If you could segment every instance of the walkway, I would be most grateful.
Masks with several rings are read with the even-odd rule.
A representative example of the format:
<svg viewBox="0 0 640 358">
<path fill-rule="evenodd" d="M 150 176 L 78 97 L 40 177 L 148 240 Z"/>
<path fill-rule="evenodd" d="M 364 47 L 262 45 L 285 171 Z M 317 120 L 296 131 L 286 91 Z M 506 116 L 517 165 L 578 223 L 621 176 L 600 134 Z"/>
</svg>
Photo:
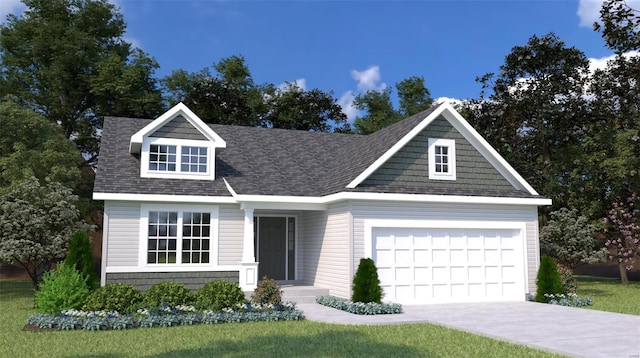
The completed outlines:
<svg viewBox="0 0 640 358">
<path fill-rule="evenodd" d="M 480 303 L 424 305 L 404 306 L 403 314 L 366 316 L 356 315 L 312 303 L 302 303 L 298 305 L 308 320 L 339 324 L 390 324 L 433 323 L 489 337 L 525 345 L 570 356 L 586 357 L 629 358 L 640 358 L 640 316 L 636 316 L 529 302 L 507 302 L 505 303 Z"/>
</svg>

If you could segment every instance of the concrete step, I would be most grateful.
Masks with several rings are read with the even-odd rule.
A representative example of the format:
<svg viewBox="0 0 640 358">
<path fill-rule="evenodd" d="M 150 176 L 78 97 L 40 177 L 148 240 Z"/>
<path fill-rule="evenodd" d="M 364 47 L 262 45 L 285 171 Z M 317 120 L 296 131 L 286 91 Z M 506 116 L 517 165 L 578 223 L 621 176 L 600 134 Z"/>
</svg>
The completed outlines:
<svg viewBox="0 0 640 358">
<path fill-rule="evenodd" d="M 283 293 L 283 301 L 290 301 L 298 303 L 315 303 L 315 298 L 319 296 L 329 295 L 329 289 L 320 288 L 312 286 L 281 286 Z"/>
</svg>

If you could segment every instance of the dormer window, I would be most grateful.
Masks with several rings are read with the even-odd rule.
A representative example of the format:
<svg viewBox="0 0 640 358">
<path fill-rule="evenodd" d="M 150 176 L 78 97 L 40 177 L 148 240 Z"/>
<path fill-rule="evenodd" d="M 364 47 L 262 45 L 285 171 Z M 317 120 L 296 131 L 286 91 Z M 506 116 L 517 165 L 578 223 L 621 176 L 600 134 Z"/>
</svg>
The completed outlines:
<svg viewBox="0 0 640 358">
<path fill-rule="evenodd" d="M 141 177 L 157 177 L 191 179 L 213 179 L 213 171 L 210 164 L 214 162 L 211 156 L 214 152 L 209 141 L 203 141 L 168 138 L 156 138 L 148 137 L 143 140 L 141 155 L 142 170 Z"/>
<path fill-rule="evenodd" d="M 176 146 L 170 145 L 157 145 L 153 144 L 155 145 L 150 145 L 149 156 L 149 171 L 163 171 L 176 172 Z"/>
<path fill-rule="evenodd" d="M 429 163 L 429 179 L 440 180 L 456 180 L 456 167 L 455 144 L 455 140 L 430 138 L 429 139 L 428 157 Z"/>
<path fill-rule="evenodd" d="M 181 163 L 180 167 L 182 172 L 203 173 L 207 173 L 207 152 L 208 152 L 206 147 L 183 146 L 181 150 Z"/>
</svg>

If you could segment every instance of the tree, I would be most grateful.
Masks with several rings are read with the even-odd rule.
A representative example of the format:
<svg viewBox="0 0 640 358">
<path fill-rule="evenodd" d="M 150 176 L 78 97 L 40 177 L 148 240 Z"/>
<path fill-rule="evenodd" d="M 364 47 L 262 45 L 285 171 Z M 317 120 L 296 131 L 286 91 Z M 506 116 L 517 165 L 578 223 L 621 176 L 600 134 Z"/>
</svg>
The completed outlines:
<svg viewBox="0 0 640 358">
<path fill-rule="evenodd" d="M 78 168 L 81 158 L 73 143 L 66 138 L 59 127 L 50 123 L 44 118 L 31 110 L 23 109 L 11 102 L 0 102 L 0 164 L 0 192 L 13 184 L 29 178 L 33 176 L 42 181 L 46 178 L 59 182 L 69 187 L 73 187 L 80 174 Z"/>
<path fill-rule="evenodd" d="M 370 258 L 361 258 L 359 265 L 353 280 L 352 302 L 356 302 L 371 303 L 369 302 L 381 303 L 382 294 L 382 290 L 380 286 L 380 282 L 374 261 Z"/>
<path fill-rule="evenodd" d="M 541 254 L 555 258 L 559 263 L 570 269 L 574 269 L 578 264 L 585 263 L 593 263 L 604 262 L 607 257 L 607 251 L 605 251 L 594 237 L 597 228 L 589 222 L 589 218 L 578 214 L 577 209 L 570 210 L 566 208 L 562 208 L 558 210 L 550 213 L 550 220 L 547 225 L 541 229 L 540 238 L 540 242 Z"/>
<path fill-rule="evenodd" d="M 640 36 L 639 32 L 640 24 L 640 19 L 638 10 L 632 8 L 628 5 L 626 0 L 604 0 L 600 12 L 600 17 L 602 24 L 595 22 L 593 26 L 595 31 L 601 32 L 603 38 L 607 46 L 618 54 L 633 50 L 640 49 Z"/>
<path fill-rule="evenodd" d="M 553 295 L 565 293 L 564 287 L 562 283 L 561 278 L 557 270 L 555 261 L 550 256 L 542 256 L 536 280 L 537 290 L 536 289 L 535 301 L 539 302 L 547 303 L 552 299 L 546 295 Z"/>
<path fill-rule="evenodd" d="M 397 110 L 393 106 L 391 97 L 393 88 L 389 87 L 379 91 L 371 90 L 355 96 L 353 104 L 356 109 L 366 112 L 365 114 L 355 119 L 354 126 L 357 133 L 364 134 L 372 133 L 395 123 L 406 117 L 416 114 L 431 107 L 433 101 L 430 96 L 430 92 L 425 86 L 423 77 L 413 76 L 396 84 L 399 106 Z"/>
<path fill-rule="evenodd" d="M 102 115 L 153 117 L 162 111 L 161 94 L 152 75 L 158 66 L 155 60 L 123 40 L 125 24 L 122 16 L 114 6 L 105 0 L 23 0 L 28 9 L 20 16 L 9 15 L 0 29 L 0 97 L 9 96 L 16 99 L 20 104 L 37 112 L 53 123 L 60 124 L 66 137 L 74 140 L 78 148 L 89 156 L 88 163 L 93 165 L 96 159 Z"/>
<path fill-rule="evenodd" d="M 585 177 L 578 175 L 579 169 L 575 164 L 576 157 L 582 154 L 580 147 L 584 137 L 586 127 L 592 120 L 587 111 L 587 100 L 582 96 L 588 79 L 589 61 L 583 53 L 574 47 L 568 47 L 555 34 L 551 33 L 540 37 L 533 35 L 524 46 L 515 46 L 505 58 L 505 63 L 500 66 L 499 75 L 489 73 L 477 79 L 483 87 L 480 99 L 472 102 L 468 107 L 469 120 L 494 147 L 542 194 L 553 199 L 555 208 L 569 206 L 583 208 L 572 204 L 571 194 L 579 192 Z"/>
<path fill-rule="evenodd" d="M 628 284 L 628 276 L 626 271 L 632 269 L 636 258 L 640 253 L 640 226 L 639 219 L 640 210 L 637 206 L 639 199 L 634 193 L 625 200 L 620 200 L 614 202 L 607 218 L 605 218 L 605 224 L 609 225 L 607 232 L 608 236 L 605 245 L 611 252 L 610 259 L 617 261 L 622 284 Z"/>
<path fill-rule="evenodd" d="M 64 262 L 70 267 L 74 267 L 83 277 L 89 289 L 93 289 L 99 287 L 99 282 L 95 273 L 94 268 L 92 251 L 90 239 L 88 233 L 85 231 L 79 231 L 74 233 L 70 243 L 69 250 Z"/>
<path fill-rule="evenodd" d="M 77 197 L 71 194 L 71 190 L 58 183 L 49 181 L 42 185 L 37 178 L 33 177 L 14 185 L 16 186 L 0 196 L 0 262 L 20 265 L 25 269 L 33 281 L 34 287 L 38 286 L 43 274 L 49 269 L 51 263 L 63 259 L 67 252 L 70 240 L 74 232 L 87 227 L 80 218 L 80 214 L 73 204 Z"/>
</svg>

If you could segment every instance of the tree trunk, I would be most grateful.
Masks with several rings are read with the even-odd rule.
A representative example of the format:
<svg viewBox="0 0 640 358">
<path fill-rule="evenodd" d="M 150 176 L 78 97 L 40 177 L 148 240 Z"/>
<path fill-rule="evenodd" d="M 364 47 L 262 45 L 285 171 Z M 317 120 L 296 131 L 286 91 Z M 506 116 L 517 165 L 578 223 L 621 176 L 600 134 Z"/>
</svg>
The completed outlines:
<svg viewBox="0 0 640 358">
<path fill-rule="evenodd" d="M 629 283 L 627 271 L 623 262 L 618 262 L 618 266 L 620 274 L 621 283 L 624 285 L 628 285 Z"/>
</svg>

